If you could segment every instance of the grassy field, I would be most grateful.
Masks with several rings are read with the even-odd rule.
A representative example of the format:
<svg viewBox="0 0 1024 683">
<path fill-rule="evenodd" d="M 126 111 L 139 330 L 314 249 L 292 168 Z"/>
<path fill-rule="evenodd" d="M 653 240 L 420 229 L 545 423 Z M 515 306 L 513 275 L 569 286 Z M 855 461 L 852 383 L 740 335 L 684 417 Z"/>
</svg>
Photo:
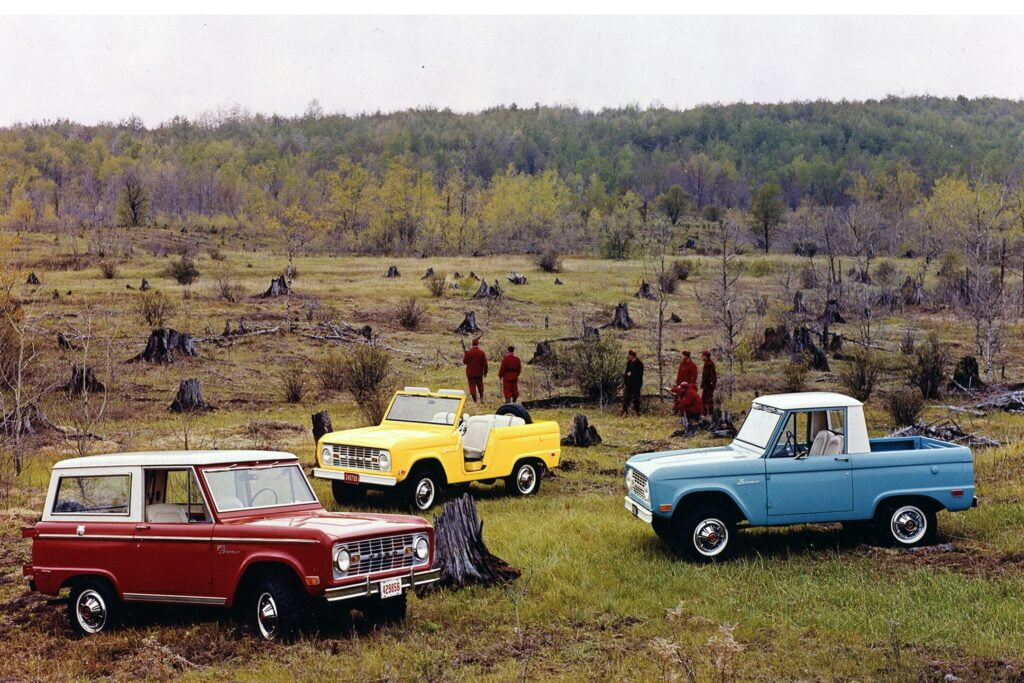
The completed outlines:
<svg viewBox="0 0 1024 683">
<path fill-rule="evenodd" d="M 741 555 L 729 563 L 697 568 L 669 554 L 648 527 L 622 510 L 622 464 L 633 452 L 710 443 L 708 437 L 681 439 L 667 406 L 651 398 L 645 417 L 620 418 L 616 407 L 584 409 L 605 439 L 600 448 L 563 450 L 566 467 L 544 481 L 540 495 L 526 500 L 505 497 L 501 485 L 474 487 L 489 549 L 524 572 L 509 586 L 436 593 L 412 602 L 404 625 L 370 632 L 357 623 L 311 632 L 293 644 L 258 643 L 220 613 L 183 609 L 142 610 L 119 632 L 83 640 L 71 640 L 62 608 L 26 592 L 19 570 L 30 554 L 17 529 L 37 518 L 50 463 L 73 452 L 74 445 L 51 434 L 33 441 L 27 470 L 7 486 L 0 515 L 0 680 L 183 678 L 213 680 L 812 680 L 1018 680 L 1024 677 L 1024 507 L 1023 417 L 1003 414 L 957 418 L 1006 444 L 976 452 L 980 509 L 939 517 L 940 541 L 952 546 L 914 553 L 874 548 L 866 538 L 832 525 L 745 532 Z M 647 392 L 655 393 L 651 305 L 632 297 L 645 273 L 644 263 L 567 258 L 559 285 L 524 257 L 402 259 L 300 257 L 293 297 L 257 299 L 286 259 L 266 249 L 199 258 L 200 278 L 187 298 L 163 272 L 168 260 L 146 254 L 141 242 L 109 280 L 95 267 L 65 269 L 50 236 L 28 236 L 18 255 L 26 272 L 35 271 L 43 285 L 17 288 L 33 323 L 53 342 L 59 330 L 89 337 L 89 352 L 48 349 L 44 367 L 57 378 L 86 359 L 109 386 L 111 399 L 87 446 L 90 452 L 182 448 L 186 430 L 191 447 L 269 447 L 290 450 L 312 462 L 309 414 L 327 407 L 337 429 L 363 423 L 349 397 L 311 390 L 299 405 L 285 402 L 278 374 L 291 363 L 314 364 L 333 344 L 304 336 L 321 320 L 371 326 L 393 353 L 401 384 L 462 387 L 460 338 L 452 332 L 466 311 L 475 310 L 492 359 L 506 343 L 516 343 L 527 361 L 537 340 L 571 335 L 583 324 L 606 323 L 618 301 L 628 301 L 639 328 L 620 334 L 624 346 L 636 347 L 648 364 Z M 134 308 L 143 276 L 178 304 L 170 325 L 200 337 L 217 337 L 227 322 L 282 331 L 227 343 L 199 342 L 199 357 L 162 367 L 122 363 L 142 349 L 148 329 Z M 709 276 L 713 260 L 696 256 L 700 268 L 673 296 L 669 310 L 683 319 L 667 328 L 672 375 L 680 349 L 698 350 L 716 343 L 693 293 Z M 743 292 L 768 298 L 768 315 L 748 318 L 749 331 L 758 332 L 786 307 L 779 278 L 804 264 L 793 256 L 744 256 Z M 970 349 L 970 328 L 948 311 L 914 310 L 884 320 L 880 342 L 893 350 L 906 329 L 937 330 L 958 356 Z M 488 310 L 463 288 L 432 299 L 420 279 L 425 269 L 500 279 L 510 297 Z M 731 407 L 741 411 L 753 395 L 779 389 L 786 359 L 742 363 Z M 197 377 L 215 410 L 187 425 L 166 411 L 181 378 Z M 529 365 L 521 382 L 524 400 L 577 391 Z M 396 304 L 413 295 L 428 306 L 427 320 L 418 331 L 401 330 L 393 314 Z M 1007 381 L 1024 378 L 1020 327 L 1009 333 Z M 235 303 L 219 299 L 211 284 L 228 272 L 247 294 Z M 75 407 L 53 395 L 42 406 L 52 420 L 67 424 Z M 869 429 L 878 435 L 892 428 L 877 401 L 869 405 Z M 541 410 L 534 413 L 567 429 L 576 410 Z M 810 389 L 838 389 L 834 374 L 810 373 Z M 505 272 L 527 273 L 529 285 L 505 286 Z M 927 407 L 927 418 L 943 417 L 952 398 Z M 326 486 L 316 481 L 317 493 L 328 508 L 337 509 Z M 482 411 L 498 407 L 495 378 Z M 392 263 L 404 276 L 391 280 L 381 277 Z M 290 314 L 299 321 L 292 332 L 285 323 Z M 372 495 L 366 508 L 384 505 Z"/>
</svg>

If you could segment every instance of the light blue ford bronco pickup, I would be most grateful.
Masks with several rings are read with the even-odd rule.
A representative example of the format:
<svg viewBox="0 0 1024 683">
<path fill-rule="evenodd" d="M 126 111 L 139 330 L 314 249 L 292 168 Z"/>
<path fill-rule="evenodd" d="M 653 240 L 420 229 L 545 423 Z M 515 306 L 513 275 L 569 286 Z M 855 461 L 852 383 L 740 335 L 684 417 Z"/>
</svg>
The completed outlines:
<svg viewBox="0 0 1024 683">
<path fill-rule="evenodd" d="M 760 526 L 834 522 L 873 522 L 882 543 L 905 547 L 928 544 L 935 536 L 937 510 L 960 511 L 976 505 L 972 454 L 968 448 L 925 437 L 868 439 L 862 402 L 837 393 L 811 392 L 758 397 L 733 442 L 727 446 L 639 454 L 626 461 L 626 509 L 637 518 L 650 523 L 659 537 L 691 560 L 703 562 L 724 558 L 735 549 L 737 525 Z"/>
</svg>

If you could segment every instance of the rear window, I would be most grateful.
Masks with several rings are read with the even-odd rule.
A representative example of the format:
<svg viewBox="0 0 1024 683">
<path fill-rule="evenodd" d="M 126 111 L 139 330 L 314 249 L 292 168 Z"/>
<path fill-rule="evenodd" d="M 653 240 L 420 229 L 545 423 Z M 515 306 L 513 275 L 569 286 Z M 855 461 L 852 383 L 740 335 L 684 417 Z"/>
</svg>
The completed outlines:
<svg viewBox="0 0 1024 683">
<path fill-rule="evenodd" d="M 84 514 L 127 515 L 129 511 L 129 504 L 131 485 L 129 474 L 118 474 L 116 475 L 69 476 L 60 477 L 52 511 L 57 514 Z"/>
</svg>

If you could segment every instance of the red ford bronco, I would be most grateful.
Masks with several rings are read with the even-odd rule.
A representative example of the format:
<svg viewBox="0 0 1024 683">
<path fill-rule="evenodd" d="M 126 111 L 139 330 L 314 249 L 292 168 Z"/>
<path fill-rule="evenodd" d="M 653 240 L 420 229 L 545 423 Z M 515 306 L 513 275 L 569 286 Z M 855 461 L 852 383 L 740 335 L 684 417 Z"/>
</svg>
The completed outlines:
<svg viewBox="0 0 1024 683">
<path fill-rule="evenodd" d="M 323 510 L 293 453 L 252 451 L 200 451 L 115 454 L 63 460 L 54 466 L 41 522 L 21 533 L 32 540 L 32 563 L 23 567 L 32 589 L 51 596 L 69 590 L 68 614 L 72 629 L 82 635 L 102 632 L 116 625 L 122 602 L 175 603 L 232 607 L 266 640 L 291 636 L 311 608 L 348 599 L 371 619 L 394 621 L 404 618 L 408 589 L 438 580 L 440 572 L 433 564 L 433 529 L 425 520 L 413 516 L 335 513 Z"/>
</svg>

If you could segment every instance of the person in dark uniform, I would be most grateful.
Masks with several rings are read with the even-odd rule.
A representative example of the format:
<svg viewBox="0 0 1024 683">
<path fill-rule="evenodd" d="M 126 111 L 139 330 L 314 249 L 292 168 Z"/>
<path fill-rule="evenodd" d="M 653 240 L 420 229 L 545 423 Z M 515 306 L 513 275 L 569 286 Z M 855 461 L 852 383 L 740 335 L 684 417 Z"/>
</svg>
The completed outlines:
<svg viewBox="0 0 1024 683">
<path fill-rule="evenodd" d="M 629 349 L 623 380 L 624 385 L 623 392 L 623 401 L 622 416 L 627 415 L 629 406 L 632 402 L 636 414 L 640 416 L 640 400 L 643 382 L 644 365 L 639 359 L 635 350 Z"/>
<path fill-rule="evenodd" d="M 701 378 L 701 395 L 704 415 L 712 416 L 714 409 L 714 394 L 717 383 L 717 373 L 716 366 L 711 357 L 711 351 L 705 350 L 701 353 L 703 361 L 703 368 Z"/>
<path fill-rule="evenodd" d="M 463 357 L 470 394 L 475 402 L 484 398 L 484 389 L 483 378 L 487 376 L 488 370 L 488 363 L 486 354 L 479 344 L 479 338 L 474 338 L 470 349 L 466 350 Z"/>
<path fill-rule="evenodd" d="M 506 402 L 517 402 L 519 395 L 518 384 L 518 380 L 522 370 L 522 365 L 520 359 L 515 353 L 515 346 L 509 346 L 507 352 L 503 358 L 499 367 L 498 375 L 502 382 L 502 388 L 504 397 Z"/>
</svg>

